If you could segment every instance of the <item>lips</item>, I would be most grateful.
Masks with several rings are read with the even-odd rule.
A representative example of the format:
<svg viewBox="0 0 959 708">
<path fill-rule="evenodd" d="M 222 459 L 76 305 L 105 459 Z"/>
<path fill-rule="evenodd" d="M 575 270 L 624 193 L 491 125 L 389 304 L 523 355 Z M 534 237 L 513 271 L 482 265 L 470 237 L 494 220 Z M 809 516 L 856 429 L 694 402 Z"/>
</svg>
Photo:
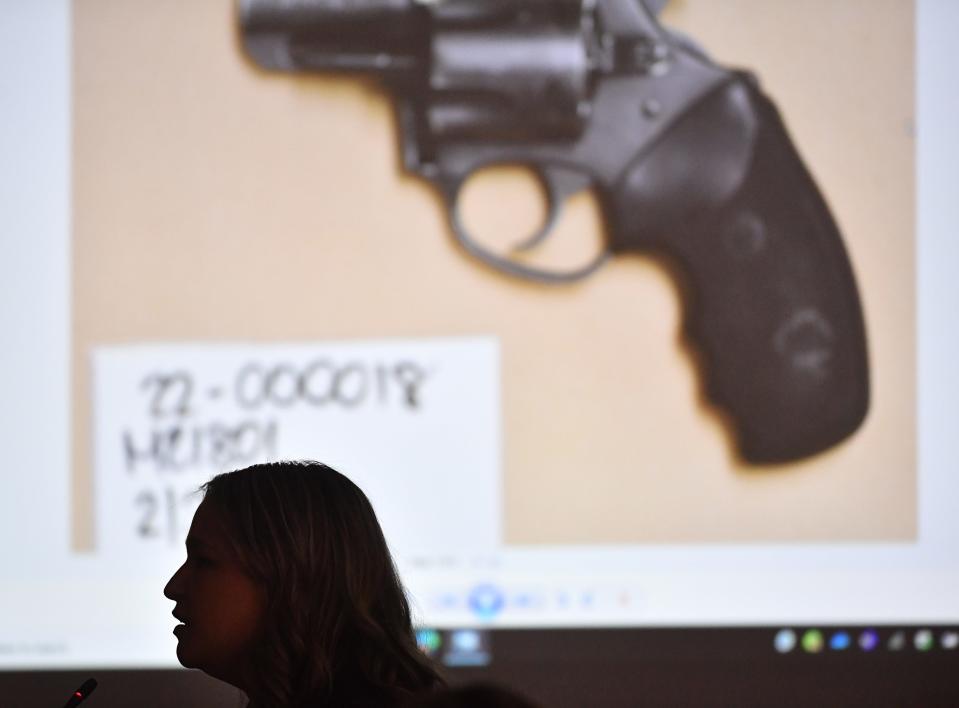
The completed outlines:
<svg viewBox="0 0 959 708">
<path fill-rule="evenodd" d="M 174 628 L 173 633 L 178 636 L 180 632 L 186 629 L 189 623 L 182 615 L 175 611 L 171 614 L 182 624 L 179 624 Z"/>
<path fill-rule="evenodd" d="M 173 617 L 183 624 L 187 624 L 188 620 L 180 613 L 175 608 L 171 613 Z"/>
</svg>

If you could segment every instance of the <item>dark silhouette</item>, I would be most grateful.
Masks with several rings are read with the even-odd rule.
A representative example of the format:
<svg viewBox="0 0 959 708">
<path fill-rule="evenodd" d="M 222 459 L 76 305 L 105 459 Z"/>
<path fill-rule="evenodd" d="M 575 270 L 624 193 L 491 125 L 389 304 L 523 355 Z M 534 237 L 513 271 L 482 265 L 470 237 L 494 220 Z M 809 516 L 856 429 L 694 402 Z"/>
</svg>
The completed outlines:
<svg viewBox="0 0 959 708">
<path fill-rule="evenodd" d="M 281 462 L 257 465 L 217 476 L 203 486 L 204 498 L 195 515 L 187 540 L 187 559 L 170 580 L 163 593 L 176 603 L 172 614 L 183 623 L 174 630 L 178 638 L 177 656 L 184 666 L 198 668 L 245 691 L 253 708 L 390 708 L 443 684 L 436 670 L 415 644 L 408 603 L 377 519 L 367 497 L 355 484 L 328 466 L 314 462 Z"/>
<path fill-rule="evenodd" d="M 403 708 L 539 708 L 538 706 L 519 694 L 494 684 L 486 683 L 477 683 L 470 685 L 444 690 L 431 694 L 418 697 L 406 704 Z"/>
</svg>

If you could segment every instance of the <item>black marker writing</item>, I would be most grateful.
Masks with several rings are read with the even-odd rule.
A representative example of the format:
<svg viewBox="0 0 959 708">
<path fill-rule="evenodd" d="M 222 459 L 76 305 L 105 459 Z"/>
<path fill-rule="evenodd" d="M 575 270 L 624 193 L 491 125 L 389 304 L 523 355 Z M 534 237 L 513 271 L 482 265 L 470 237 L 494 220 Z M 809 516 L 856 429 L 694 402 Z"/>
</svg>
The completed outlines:
<svg viewBox="0 0 959 708">
<path fill-rule="evenodd" d="M 176 424 L 160 428 L 153 428 L 144 435 L 138 435 L 130 429 L 122 430 L 121 441 L 126 471 L 131 474 L 139 471 L 176 472 L 210 467 L 217 469 L 255 462 L 275 456 L 277 441 L 277 424 L 275 420 L 262 421 L 248 420 L 235 424 L 211 423 L 203 425 Z"/>
</svg>

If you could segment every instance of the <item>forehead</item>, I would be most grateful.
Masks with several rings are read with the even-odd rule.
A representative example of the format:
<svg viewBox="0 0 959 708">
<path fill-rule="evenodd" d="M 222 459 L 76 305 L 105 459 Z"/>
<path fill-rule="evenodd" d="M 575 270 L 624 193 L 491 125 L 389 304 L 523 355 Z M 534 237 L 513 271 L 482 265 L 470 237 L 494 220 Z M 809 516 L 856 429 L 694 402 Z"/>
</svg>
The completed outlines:
<svg viewBox="0 0 959 708">
<path fill-rule="evenodd" d="M 226 548 L 230 546 L 226 525 L 221 512 L 209 501 L 204 500 L 198 507 L 194 515 L 187 537 L 187 545 L 199 544 L 221 548 Z"/>
</svg>

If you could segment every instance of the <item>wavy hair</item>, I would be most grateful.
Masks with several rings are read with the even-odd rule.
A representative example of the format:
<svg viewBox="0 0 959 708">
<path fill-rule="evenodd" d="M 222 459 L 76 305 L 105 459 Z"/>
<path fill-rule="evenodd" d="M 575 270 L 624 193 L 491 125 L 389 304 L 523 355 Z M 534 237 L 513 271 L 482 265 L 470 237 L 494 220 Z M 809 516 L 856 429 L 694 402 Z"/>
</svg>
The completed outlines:
<svg viewBox="0 0 959 708">
<path fill-rule="evenodd" d="M 348 478 L 320 462 L 301 461 L 259 464 L 216 476 L 203 486 L 204 498 L 221 514 L 231 534 L 234 549 L 245 572 L 265 589 L 267 600 L 264 628 L 252 654 L 251 706 L 258 708 L 289 708 L 396 705 L 418 693 L 443 685 L 441 677 L 415 643 L 409 605 L 378 521 L 366 495 Z"/>
</svg>

